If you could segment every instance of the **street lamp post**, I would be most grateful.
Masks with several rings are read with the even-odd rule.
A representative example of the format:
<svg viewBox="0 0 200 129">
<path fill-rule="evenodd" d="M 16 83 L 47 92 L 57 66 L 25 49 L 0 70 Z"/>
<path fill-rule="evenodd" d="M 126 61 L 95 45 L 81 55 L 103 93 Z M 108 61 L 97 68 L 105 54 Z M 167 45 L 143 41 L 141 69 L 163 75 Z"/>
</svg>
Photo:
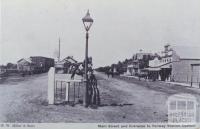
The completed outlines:
<svg viewBox="0 0 200 129">
<path fill-rule="evenodd" d="M 85 107 L 88 107 L 88 98 L 89 100 L 88 96 L 89 98 L 88 93 L 88 42 L 89 34 L 88 32 L 93 23 L 93 20 L 90 16 L 89 10 L 88 10 L 85 16 L 85 17 L 82 18 L 83 23 L 86 31 L 86 40 L 85 55 L 85 85 L 86 83 L 85 90 L 85 94 L 84 103 Z"/>
</svg>

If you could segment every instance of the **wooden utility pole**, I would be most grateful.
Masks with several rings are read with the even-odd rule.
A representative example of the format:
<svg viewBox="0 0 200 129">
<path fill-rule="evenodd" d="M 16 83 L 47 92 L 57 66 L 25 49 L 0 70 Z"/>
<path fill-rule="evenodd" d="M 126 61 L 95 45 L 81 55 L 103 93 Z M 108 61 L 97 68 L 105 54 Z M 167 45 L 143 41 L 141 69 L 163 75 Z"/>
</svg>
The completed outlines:
<svg viewBox="0 0 200 129">
<path fill-rule="evenodd" d="M 60 36 L 59 38 L 59 48 L 58 57 L 58 61 L 60 61 Z"/>
<path fill-rule="evenodd" d="M 193 84 L 193 65 L 191 65 L 191 88 Z"/>
</svg>

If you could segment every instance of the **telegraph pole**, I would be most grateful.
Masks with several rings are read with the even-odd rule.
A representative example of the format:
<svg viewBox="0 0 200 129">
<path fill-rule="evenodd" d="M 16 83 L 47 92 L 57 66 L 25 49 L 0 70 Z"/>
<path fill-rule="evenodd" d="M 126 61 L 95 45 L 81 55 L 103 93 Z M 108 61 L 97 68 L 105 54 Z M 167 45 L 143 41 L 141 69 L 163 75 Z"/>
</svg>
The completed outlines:
<svg viewBox="0 0 200 129">
<path fill-rule="evenodd" d="M 58 59 L 58 63 L 60 60 L 60 36 L 59 38 L 59 46 Z"/>
</svg>

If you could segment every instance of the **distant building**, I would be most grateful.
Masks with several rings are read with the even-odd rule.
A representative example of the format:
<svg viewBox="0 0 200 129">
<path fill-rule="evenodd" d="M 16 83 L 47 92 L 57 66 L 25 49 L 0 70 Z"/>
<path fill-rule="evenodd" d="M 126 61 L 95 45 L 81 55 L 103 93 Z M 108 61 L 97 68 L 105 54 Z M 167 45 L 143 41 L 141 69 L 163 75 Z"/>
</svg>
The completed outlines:
<svg viewBox="0 0 200 129">
<path fill-rule="evenodd" d="M 127 64 L 127 74 L 130 75 L 136 75 L 140 74 L 143 69 L 148 67 L 149 65 L 149 60 L 153 59 L 153 56 L 155 56 L 151 53 L 145 53 L 142 52 L 134 54 L 132 60 L 129 60 Z"/>
<path fill-rule="evenodd" d="M 174 53 L 172 67 L 172 80 L 174 81 L 192 83 L 190 82 L 198 83 L 199 86 L 200 78 L 200 48 L 196 47 L 173 47 Z"/>
<path fill-rule="evenodd" d="M 40 56 L 32 56 L 29 58 L 23 58 L 18 61 L 17 62 L 17 68 L 19 72 L 25 72 L 30 74 L 33 73 L 41 73 L 46 72 L 50 69 L 49 68 L 54 66 L 54 59 Z"/>
<path fill-rule="evenodd" d="M 131 60 L 133 59 L 127 61 L 127 69 L 126 73 L 127 75 L 131 75 L 131 77 L 134 73 L 133 69 L 134 71 L 133 66 L 133 62 L 132 64 L 133 60 Z"/>
<path fill-rule="evenodd" d="M 7 70 L 6 66 L 2 65 L 0 65 L 0 81 L 3 77 L 7 76 Z"/>
<path fill-rule="evenodd" d="M 171 48 L 169 44 L 168 44 L 164 46 L 164 50 L 160 52 L 155 54 L 155 58 L 154 59 L 149 61 L 149 69 L 148 67 L 149 73 L 149 78 L 151 79 L 155 79 L 153 80 L 157 79 L 165 81 L 166 80 L 170 80 L 172 68 L 172 62 L 175 58 L 174 52 L 172 48 Z"/>
<path fill-rule="evenodd" d="M 7 68 L 5 67 L 7 66 L 1 65 L 0 66 L 0 74 L 5 73 Z"/>
<path fill-rule="evenodd" d="M 74 66 L 77 65 L 78 61 L 73 58 L 73 56 L 69 56 L 67 57 L 62 60 L 55 63 L 55 66 L 56 70 L 62 73 L 64 72 L 65 73 L 71 73 Z"/>
<path fill-rule="evenodd" d="M 25 58 L 27 59 L 23 58 L 18 61 L 17 62 L 17 68 L 19 72 L 25 72 L 31 74 L 34 70 L 34 65 L 31 59 L 32 58 Z"/>
<path fill-rule="evenodd" d="M 196 47 L 176 46 L 165 45 L 164 48 L 166 49 L 159 54 L 154 59 L 149 62 L 149 67 L 148 69 L 150 74 L 152 73 L 156 73 L 158 74 L 157 79 L 163 80 L 164 81 L 168 80 L 169 81 L 183 82 L 190 83 L 195 79 L 195 82 L 199 82 L 200 78 L 200 65 L 197 64 L 200 64 L 200 49 Z"/>
<path fill-rule="evenodd" d="M 50 68 L 50 67 L 54 67 L 54 59 L 40 56 L 31 56 L 30 58 L 32 62 L 34 65 L 34 72 L 37 73 L 47 72 Z"/>
</svg>

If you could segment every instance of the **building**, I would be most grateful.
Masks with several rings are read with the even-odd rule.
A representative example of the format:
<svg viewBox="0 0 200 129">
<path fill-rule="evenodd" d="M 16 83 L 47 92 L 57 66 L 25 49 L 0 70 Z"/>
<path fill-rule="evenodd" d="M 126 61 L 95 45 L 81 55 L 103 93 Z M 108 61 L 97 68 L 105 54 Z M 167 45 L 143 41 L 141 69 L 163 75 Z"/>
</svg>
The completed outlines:
<svg viewBox="0 0 200 129">
<path fill-rule="evenodd" d="M 18 61 L 17 62 L 17 68 L 19 72 L 28 73 L 30 74 L 35 73 L 41 73 L 46 72 L 50 69 L 49 68 L 54 66 L 54 59 L 40 56 L 32 56 L 29 58 L 23 58 Z"/>
<path fill-rule="evenodd" d="M 173 50 L 170 46 L 169 44 L 168 44 L 164 46 L 164 50 L 160 52 L 155 54 L 154 59 L 149 61 L 149 69 L 148 67 L 149 73 L 149 78 L 151 79 L 155 79 L 153 80 L 158 79 L 163 81 L 167 80 L 170 80 L 172 68 L 172 62 L 175 58 L 176 60 L 175 56 L 176 55 L 172 53 L 174 52 Z"/>
<path fill-rule="evenodd" d="M 131 75 L 132 77 L 134 72 L 133 69 L 133 62 L 132 64 L 133 60 L 134 59 L 131 59 L 127 61 L 127 66 L 126 75 Z"/>
<path fill-rule="evenodd" d="M 7 66 L 1 65 L 0 66 L 0 74 L 3 73 L 5 73 L 7 68 L 5 67 Z"/>
<path fill-rule="evenodd" d="M 54 59 L 40 56 L 31 56 L 30 58 L 32 62 L 34 65 L 34 73 L 41 73 L 46 72 L 51 68 L 49 67 L 54 67 Z"/>
<path fill-rule="evenodd" d="M 200 48 L 198 47 L 190 47 L 184 46 L 182 47 L 174 47 L 174 54 L 172 66 L 172 81 L 184 82 L 189 83 L 195 83 L 199 85 L 200 79 Z"/>
<path fill-rule="evenodd" d="M 1 79 L 7 76 L 8 75 L 6 66 L 2 65 L 0 65 L 0 82 L 1 80 Z"/>
<path fill-rule="evenodd" d="M 17 62 L 17 68 L 19 72 L 27 73 L 31 74 L 34 70 L 34 65 L 32 61 L 31 62 L 31 58 L 23 58 L 18 61 Z"/>
<path fill-rule="evenodd" d="M 151 60 L 149 63 L 149 68 L 148 68 L 150 76 L 149 77 L 154 73 L 158 74 L 157 79 L 164 81 L 169 80 L 167 81 L 172 81 L 188 83 L 194 82 L 198 83 L 200 79 L 200 74 L 199 76 L 200 70 L 200 52 L 198 47 L 180 46 L 172 46 L 172 47 L 168 44 L 164 46 L 164 51 L 163 51 L 154 58 L 154 60 Z"/>
<path fill-rule="evenodd" d="M 67 57 L 62 60 L 55 63 L 55 67 L 58 72 L 63 73 L 71 73 L 73 68 L 77 65 L 78 65 L 78 61 L 77 61 L 72 57 L 74 56 L 69 56 Z"/>
<path fill-rule="evenodd" d="M 140 51 L 140 53 L 138 53 L 134 54 L 132 59 L 128 61 L 127 66 L 127 70 L 126 74 L 129 75 L 136 75 L 136 76 L 142 72 L 145 67 L 146 69 L 149 65 L 149 60 L 153 59 L 153 56 L 155 56 L 151 53 L 144 53 Z"/>
</svg>

